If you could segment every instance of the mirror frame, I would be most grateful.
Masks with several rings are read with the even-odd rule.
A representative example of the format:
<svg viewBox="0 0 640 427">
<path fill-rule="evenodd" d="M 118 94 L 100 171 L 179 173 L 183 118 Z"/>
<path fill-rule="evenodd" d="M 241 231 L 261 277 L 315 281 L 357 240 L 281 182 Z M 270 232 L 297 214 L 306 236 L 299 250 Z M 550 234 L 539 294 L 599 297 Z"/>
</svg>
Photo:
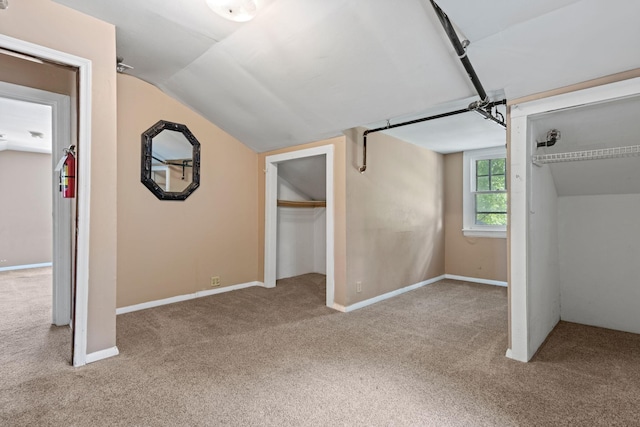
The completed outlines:
<svg viewBox="0 0 640 427">
<path fill-rule="evenodd" d="M 183 201 L 193 193 L 200 185 L 200 143 L 185 125 L 163 120 L 161 120 L 141 134 L 141 146 L 142 144 L 141 181 L 159 200 L 166 200 Z M 169 192 L 165 191 L 151 178 L 152 166 L 152 139 L 164 130 L 171 130 L 181 132 L 193 147 L 193 157 L 192 180 L 190 184 L 181 192 Z"/>
</svg>

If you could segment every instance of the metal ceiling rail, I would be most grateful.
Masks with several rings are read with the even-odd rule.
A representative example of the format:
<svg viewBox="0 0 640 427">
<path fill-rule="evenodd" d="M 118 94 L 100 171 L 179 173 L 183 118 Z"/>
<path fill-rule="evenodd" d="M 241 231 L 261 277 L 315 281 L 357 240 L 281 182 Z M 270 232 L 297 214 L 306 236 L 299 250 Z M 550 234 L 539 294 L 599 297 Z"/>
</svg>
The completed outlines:
<svg viewBox="0 0 640 427">
<path fill-rule="evenodd" d="M 488 103 L 488 97 L 467 55 L 466 49 L 460 41 L 453 25 L 446 14 L 444 12 L 433 0 L 430 1 L 447 35 L 451 42 L 454 49 L 466 71 L 480 98 L 479 103 Z"/>
<path fill-rule="evenodd" d="M 467 108 L 439 114 L 396 124 L 386 126 L 373 129 L 365 130 L 363 133 L 363 164 L 359 169 L 359 173 L 364 173 L 367 167 L 367 160 L 366 156 L 367 152 L 367 137 L 369 134 L 404 126 L 415 124 L 428 121 L 452 116 L 473 111 L 472 109 Z M 500 105 L 506 104 L 506 100 L 499 101 L 491 102 L 487 103 L 487 108 L 491 108 Z"/>
<path fill-rule="evenodd" d="M 491 110 L 498 105 L 506 104 L 506 100 L 491 102 L 478 77 L 467 55 L 465 47 L 460 41 L 452 23 L 442 9 L 432 0 L 430 1 L 459 58 L 480 98 L 480 100 L 471 103 L 466 109 L 462 109 L 397 124 L 370 130 L 366 130 L 363 134 L 363 161 L 362 165 L 359 169 L 359 173 L 364 173 L 367 168 L 366 156 L 367 144 L 367 135 L 371 133 L 382 131 L 394 128 L 442 118 L 473 111 L 494 122 L 506 129 L 506 124 L 501 113 L 496 111 L 495 115 Z"/>
</svg>

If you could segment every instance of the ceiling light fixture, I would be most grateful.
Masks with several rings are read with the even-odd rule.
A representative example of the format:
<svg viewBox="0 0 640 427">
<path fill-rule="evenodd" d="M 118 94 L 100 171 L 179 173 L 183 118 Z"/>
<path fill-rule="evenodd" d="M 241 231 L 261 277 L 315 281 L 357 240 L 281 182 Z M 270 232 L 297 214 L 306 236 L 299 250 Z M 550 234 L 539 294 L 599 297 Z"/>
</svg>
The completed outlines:
<svg viewBox="0 0 640 427">
<path fill-rule="evenodd" d="M 227 19 L 237 22 L 248 22 L 256 16 L 258 7 L 257 8 L 256 0 L 206 0 L 208 6 L 217 14 Z"/>
</svg>

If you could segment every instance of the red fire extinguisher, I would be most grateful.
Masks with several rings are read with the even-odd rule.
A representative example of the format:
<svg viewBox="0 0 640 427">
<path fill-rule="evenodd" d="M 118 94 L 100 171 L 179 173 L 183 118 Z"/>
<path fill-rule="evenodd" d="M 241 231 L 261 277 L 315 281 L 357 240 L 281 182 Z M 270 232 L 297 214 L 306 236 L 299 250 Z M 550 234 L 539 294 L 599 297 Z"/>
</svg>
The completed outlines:
<svg viewBox="0 0 640 427">
<path fill-rule="evenodd" d="M 75 198 L 76 176 L 76 169 L 75 146 L 72 145 L 64 150 L 65 154 L 61 160 L 60 175 L 60 189 L 63 198 Z"/>
</svg>

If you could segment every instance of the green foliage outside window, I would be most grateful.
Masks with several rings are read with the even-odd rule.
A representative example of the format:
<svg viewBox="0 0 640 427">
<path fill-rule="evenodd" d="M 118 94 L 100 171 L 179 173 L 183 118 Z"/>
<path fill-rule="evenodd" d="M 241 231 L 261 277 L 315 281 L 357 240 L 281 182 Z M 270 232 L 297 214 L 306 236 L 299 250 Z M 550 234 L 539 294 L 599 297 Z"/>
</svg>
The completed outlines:
<svg viewBox="0 0 640 427">
<path fill-rule="evenodd" d="M 506 167 L 506 158 L 499 158 L 497 159 L 488 159 L 476 161 L 475 224 L 479 225 L 506 225 L 507 221 Z"/>
</svg>

